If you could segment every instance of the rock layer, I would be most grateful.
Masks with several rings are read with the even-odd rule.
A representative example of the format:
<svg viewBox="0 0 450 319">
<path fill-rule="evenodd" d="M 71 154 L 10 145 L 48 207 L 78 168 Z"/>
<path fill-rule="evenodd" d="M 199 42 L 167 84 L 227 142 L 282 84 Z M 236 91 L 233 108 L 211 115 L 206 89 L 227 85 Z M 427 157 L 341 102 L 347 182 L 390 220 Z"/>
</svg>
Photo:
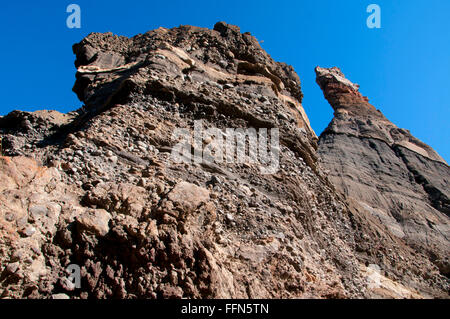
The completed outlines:
<svg viewBox="0 0 450 319">
<path fill-rule="evenodd" d="M 338 192 L 326 177 L 317 159 L 317 139 L 302 108 L 301 82 L 291 66 L 273 61 L 249 33 L 241 34 L 238 27 L 219 22 L 213 30 L 188 26 L 171 29 L 161 28 L 130 38 L 94 33 L 75 45 L 77 74 L 74 90 L 85 104 L 81 110 L 64 115 L 54 112 L 40 113 L 14 112 L 0 119 L 5 156 L 1 157 L 0 246 L 0 293 L 2 297 L 69 298 L 339 298 L 386 297 L 407 298 L 448 297 L 448 280 L 428 257 L 382 227 L 377 218 Z M 280 166 L 274 174 L 262 174 L 259 165 L 251 162 L 199 163 L 178 163 L 171 158 L 171 151 L 178 141 L 172 134 L 176 128 L 194 129 L 196 120 L 202 120 L 204 127 L 269 129 L 278 128 L 280 132 Z M 81 288 L 76 288 L 67 278 L 67 267 L 73 263 L 81 267 Z M 432 180 L 429 169 L 418 170 L 416 174 Z M 378 266 L 379 285 L 374 287 L 372 280 Z M 439 191 L 443 185 L 431 184 Z M 443 224 L 436 218 L 436 228 Z M 408 154 L 411 163 L 417 160 Z"/>
<path fill-rule="evenodd" d="M 409 131 L 397 127 L 387 119 L 360 94 L 359 86 L 347 80 L 338 68 L 327 69 L 316 67 L 317 82 L 322 89 L 326 98 L 335 111 L 335 116 L 326 130 L 321 134 L 318 151 L 323 167 L 329 170 L 329 178 L 336 187 L 352 200 L 359 209 L 376 218 L 392 235 L 402 239 L 407 244 L 417 250 L 425 252 L 430 260 L 436 264 L 443 275 L 449 276 L 449 247 L 450 225 L 449 221 L 450 195 L 450 169 L 446 163 L 432 148 L 411 135 Z"/>
</svg>

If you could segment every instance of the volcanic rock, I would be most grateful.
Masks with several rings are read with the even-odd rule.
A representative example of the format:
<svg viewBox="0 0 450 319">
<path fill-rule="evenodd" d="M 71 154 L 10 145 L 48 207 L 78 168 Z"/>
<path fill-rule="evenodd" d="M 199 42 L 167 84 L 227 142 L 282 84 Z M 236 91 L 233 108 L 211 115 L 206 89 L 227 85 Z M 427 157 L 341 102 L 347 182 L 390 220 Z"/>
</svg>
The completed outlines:
<svg viewBox="0 0 450 319">
<path fill-rule="evenodd" d="M 326 98 L 335 111 L 333 119 L 325 131 L 320 136 L 318 153 L 324 168 L 329 171 L 329 178 L 336 187 L 349 198 L 353 206 L 377 221 L 393 236 L 400 238 L 409 246 L 425 254 L 440 270 L 443 275 L 448 275 L 448 265 L 445 261 L 450 252 L 449 240 L 450 232 L 449 214 L 450 204 L 450 168 L 446 163 L 432 148 L 411 135 L 409 131 L 399 128 L 392 123 L 364 97 L 359 93 L 359 86 L 349 81 L 337 67 L 329 69 L 316 67 L 317 82 L 322 89 Z"/>
<path fill-rule="evenodd" d="M 4 156 L 0 158 L 0 295 L 5 298 L 350 298 L 377 297 L 414 298 L 448 297 L 449 281 L 445 271 L 448 267 L 447 206 L 447 166 L 431 149 L 388 123 L 337 70 L 328 72 L 320 80 L 330 101 L 342 109 L 341 116 L 346 122 L 335 122 L 339 135 L 331 129 L 322 135 L 319 153 L 323 162 L 318 161 L 316 136 L 303 109 L 300 81 L 292 67 L 275 61 L 261 48 L 256 38 L 234 26 L 219 21 L 212 29 L 184 26 L 171 29 L 161 28 L 130 38 L 108 34 L 93 33 L 74 46 L 77 70 L 74 90 L 85 106 L 66 115 L 55 112 L 13 112 L 0 119 L 0 132 L 4 138 Z M 172 134 L 178 127 L 192 132 L 196 120 L 202 120 L 204 128 L 279 129 L 279 168 L 270 174 L 263 174 L 256 163 L 235 161 L 190 163 L 174 161 L 171 154 L 178 141 Z M 357 150 L 373 156 L 372 151 L 387 152 L 383 159 L 392 163 L 392 174 L 383 173 L 389 166 L 380 160 L 375 167 L 364 155 L 350 153 L 332 142 L 341 138 L 345 149 L 349 147 L 347 139 L 354 139 Z M 356 193 L 357 188 L 338 183 L 347 161 L 359 166 L 353 169 L 354 179 L 367 179 L 365 192 Z M 81 272 L 81 288 L 68 285 L 68 265 L 79 265 Z M 327 162 L 325 154 L 343 154 L 336 162 L 343 161 L 329 177 L 323 167 Z M 365 117 L 351 119 L 359 104 L 381 129 L 374 129 Z M 21 236 L 20 231 L 32 227 L 37 231 L 29 237 Z M 372 283 L 375 275 L 381 278 L 379 287 Z M 387 179 L 374 183 L 372 176 Z M 364 127 L 355 124 L 364 118 Z M 195 145 L 188 145 L 195 152 Z"/>
</svg>

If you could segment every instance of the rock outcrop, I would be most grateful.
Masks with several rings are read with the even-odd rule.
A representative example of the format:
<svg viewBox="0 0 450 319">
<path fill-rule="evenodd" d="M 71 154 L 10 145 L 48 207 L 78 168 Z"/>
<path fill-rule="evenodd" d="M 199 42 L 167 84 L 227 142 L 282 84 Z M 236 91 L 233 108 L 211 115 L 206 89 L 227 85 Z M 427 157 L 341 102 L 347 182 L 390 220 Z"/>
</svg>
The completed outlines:
<svg viewBox="0 0 450 319">
<path fill-rule="evenodd" d="M 320 137 L 318 153 L 324 168 L 329 169 L 329 177 L 333 184 L 350 199 L 355 207 L 377 219 L 393 236 L 404 239 L 405 243 L 417 250 L 425 253 L 431 261 L 437 265 L 443 275 L 448 276 L 450 270 L 448 257 L 450 252 L 449 240 L 450 232 L 449 212 L 450 206 L 450 168 L 446 163 L 432 148 L 411 135 L 409 131 L 399 128 L 392 123 L 364 97 L 359 93 L 359 86 L 347 80 L 338 68 L 327 69 L 316 67 L 317 82 L 322 89 L 326 98 L 335 111 L 335 116 L 330 124 Z"/>
<path fill-rule="evenodd" d="M 161 28 L 130 38 L 93 33 L 74 46 L 77 70 L 74 90 L 85 106 L 66 115 L 55 112 L 14 112 L 0 119 L 4 156 L 0 158 L 0 263 L 0 297 L 11 298 L 350 298 L 377 297 L 415 298 L 448 297 L 449 282 L 442 265 L 447 247 L 443 247 L 447 216 L 439 212 L 447 207 L 445 183 L 436 176 L 438 171 L 414 164 L 426 157 L 406 147 L 405 132 L 392 133 L 387 148 L 399 148 L 393 155 L 416 169 L 404 191 L 406 195 L 421 187 L 420 198 L 426 208 L 437 207 L 434 216 L 420 211 L 419 218 L 428 218 L 424 236 L 432 235 L 426 253 L 418 249 L 423 242 L 418 236 L 416 247 L 404 238 L 413 230 L 400 223 L 393 225 L 406 236 L 397 236 L 363 206 L 363 199 L 343 196 L 333 174 L 329 180 L 318 160 L 316 136 L 303 109 L 299 77 L 290 66 L 274 61 L 249 33 L 241 34 L 238 27 L 219 22 L 213 30 L 188 26 L 170 29 Z M 205 128 L 279 129 L 279 145 L 273 147 L 279 156 L 278 170 L 264 175 L 259 164 L 251 161 L 181 162 L 173 160 L 172 152 L 179 142 L 173 133 L 177 128 L 194 131 L 198 119 Z M 447 168 L 432 150 L 415 141 L 408 141 L 427 152 L 427 165 Z M 77 287 L 68 279 L 67 268 L 77 264 L 81 270 L 81 286 Z M 341 101 L 338 92 L 347 88 L 333 85 L 337 91 L 329 96 L 330 100 Z M 197 153 L 197 145 L 188 143 L 188 153 Z M 206 145 L 217 142 L 216 137 L 202 139 Z M 342 100 L 362 98 L 356 94 Z M 431 251 L 437 254 L 430 262 Z M 325 143 L 321 141 L 321 157 Z"/>
</svg>

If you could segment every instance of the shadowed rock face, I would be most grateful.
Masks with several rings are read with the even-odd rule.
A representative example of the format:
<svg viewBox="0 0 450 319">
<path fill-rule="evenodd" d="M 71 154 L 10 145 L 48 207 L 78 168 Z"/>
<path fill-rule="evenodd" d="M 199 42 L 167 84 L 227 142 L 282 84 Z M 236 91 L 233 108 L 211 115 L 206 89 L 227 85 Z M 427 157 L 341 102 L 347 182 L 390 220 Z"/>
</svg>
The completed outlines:
<svg viewBox="0 0 450 319">
<path fill-rule="evenodd" d="M 436 264 L 444 275 L 449 276 L 449 263 L 448 258 L 450 251 L 449 239 L 450 233 L 449 215 L 450 211 L 450 169 L 445 162 L 432 148 L 415 138 L 406 130 L 397 128 L 369 103 L 358 91 L 359 86 L 348 81 L 338 68 L 325 69 L 316 67 L 317 82 L 322 89 L 326 98 L 335 111 L 335 116 L 330 124 L 320 137 L 318 153 L 323 167 L 329 171 L 329 178 L 336 187 L 352 200 L 359 209 L 375 217 L 393 235 L 402 239 L 413 248 L 426 253 L 432 262 Z"/>
<path fill-rule="evenodd" d="M 392 229 L 385 229 L 376 214 L 368 213 L 360 202 L 335 190 L 317 160 L 317 139 L 302 108 L 302 95 L 299 78 L 290 66 L 272 60 L 249 33 L 241 34 L 238 27 L 219 22 L 213 30 L 188 26 L 171 29 L 161 28 L 130 38 L 94 33 L 75 45 L 77 76 L 74 91 L 85 104 L 82 109 L 65 115 L 54 112 L 14 112 L 0 119 L 0 131 L 4 139 L 4 156 L 0 158 L 0 293 L 1 297 L 108 298 L 319 298 L 390 297 L 403 298 L 448 297 L 449 281 L 425 253 L 405 244 L 405 239 L 391 234 L 408 233 L 409 229 L 392 224 Z M 179 141 L 171 135 L 176 128 L 194 129 L 194 120 L 202 120 L 204 128 L 278 128 L 280 132 L 280 166 L 275 174 L 262 174 L 258 163 L 235 162 L 187 164 L 173 161 L 170 152 Z M 389 159 L 401 166 L 423 159 L 399 146 Z M 415 179 L 433 180 L 437 171 L 424 167 L 413 175 L 406 195 L 420 188 Z M 81 266 L 81 288 L 76 289 L 66 278 L 66 269 L 71 263 Z M 378 146 L 393 147 L 403 141 L 401 133 L 389 132 L 392 142 Z M 374 265 L 379 267 L 378 286 L 373 286 Z M 445 192 L 444 184 L 430 183 L 436 190 Z M 437 218 L 429 220 L 438 228 L 445 223 Z M 443 206 L 442 196 L 435 195 L 433 201 Z M 401 150 L 406 161 L 397 160 Z M 432 157 L 431 151 L 421 146 Z"/>
</svg>

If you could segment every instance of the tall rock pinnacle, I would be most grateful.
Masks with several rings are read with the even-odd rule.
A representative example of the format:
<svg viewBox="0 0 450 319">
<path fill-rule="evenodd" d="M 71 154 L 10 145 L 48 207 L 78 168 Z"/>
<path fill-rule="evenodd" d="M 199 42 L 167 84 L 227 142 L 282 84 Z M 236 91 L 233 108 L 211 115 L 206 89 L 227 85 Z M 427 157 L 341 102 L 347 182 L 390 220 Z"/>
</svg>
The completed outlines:
<svg viewBox="0 0 450 319">
<path fill-rule="evenodd" d="M 351 204 L 371 218 L 376 220 L 386 227 L 392 235 L 402 239 L 409 245 L 426 253 L 444 275 L 448 276 L 450 272 L 449 256 L 450 252 L 449 240 L 450 236 L 450 168 L 446 163 L 432 148 L 411 135 L 409 131 L 399 128 L 388 120 L 359 93 L 359 86 L 349 81 L 337 67 L 329 69 L 316 67 L 317 82 L 322 89 L 325 97 L 335 111 L 335 116 L 327 128 L 320 136 L 318 153 L 321 160 L 321 165 L 329 171 L 329 177 L 333 184 L 349 198 Z"/>
<path fill-rule="evenodd" d="M 444 159 L 435 151 L 429 146 L 411 135 L 409 131 L 399 128 L 387 119 L 382 113 L 369 103 L 369 99 L 363 96 L 359 91 L 359 85 L 353 83 L 346 78 L 339 68 L 335 67 L 331 68 L 326 68 L 316 67 L 316 81 L 323 91 L 325 97 L 333 108 L 335 112 L 334 118 L 324 133 L 332 132 L 337 133 L 344 133 L 358 137 L 376 138 L 382 140 L 392 146 L 398 145 L 413 151 L 432 160 L 444 163 L 446 163 Z"/>
<path fill-rule="evenodd" d="M 335 67 L 331 68 L 326 68 L 316 67 L 315 71 L 316 73 L 316 81 L 323 91 L 326 98 L 335 111 L 341 110 L 345 110 L 354 114 L 368 113 L 373 115 L 377 114 L 376 108 L 368 103 L 368 98 L 361 95 L 358 84 L 353 83 L 346 78 L 339 68 Z"/>
</svg>

